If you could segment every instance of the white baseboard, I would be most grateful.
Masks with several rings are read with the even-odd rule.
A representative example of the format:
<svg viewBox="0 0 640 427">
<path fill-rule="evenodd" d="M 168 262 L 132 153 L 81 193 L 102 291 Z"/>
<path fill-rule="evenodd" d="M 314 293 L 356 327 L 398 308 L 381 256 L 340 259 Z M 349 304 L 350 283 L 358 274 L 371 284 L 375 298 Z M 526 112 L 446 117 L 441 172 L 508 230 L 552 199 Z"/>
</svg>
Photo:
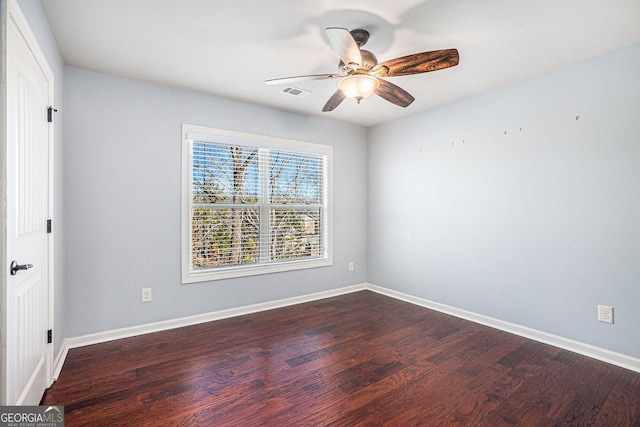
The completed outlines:
<svg viewBox="0 0 640 427">
<path fill-rule="evenodd" d="M 640 359 L 563 337 L 486 316 L 428 300 L 367 283 L 367 289 L 397 299 L 477 323 L 557 347 L 621 367 L 640 373 Z"/>
<path fill-rule="evenodd" d="M 68 342 L 69 340 L 65 338 L 62 344 L 58 354 L 54 360 L 53 373 L 53 378 L 54 382 L 59 376 L 63 366 L 64 362 L 66 359 L 68 352 L 70 348 Z"/>
<path fill-rule="evenodd" d="M 364 283 L 326 291 L 263 303 L 180 318 L 69 338 L 65 339 L 54 363 L 54 379 L 58 379 L 69 349 L 155 332 L 203 323 L 303 303 L 364 290 L 368 290 L 397 299 L 497 329 L 580 354 L 640 373 L 640 359 L 562 337 L 446 305 L 368 283 Z"/>
</svg>

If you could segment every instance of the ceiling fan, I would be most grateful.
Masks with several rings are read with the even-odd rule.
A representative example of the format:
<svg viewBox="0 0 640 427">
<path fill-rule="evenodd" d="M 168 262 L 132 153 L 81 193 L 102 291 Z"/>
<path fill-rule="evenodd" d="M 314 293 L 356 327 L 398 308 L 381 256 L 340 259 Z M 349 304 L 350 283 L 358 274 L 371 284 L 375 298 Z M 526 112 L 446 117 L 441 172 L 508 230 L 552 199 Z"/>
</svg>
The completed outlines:
<svg viewBox="0 0 640 427">
<path fill-rule="evenodd" d="M 383 77 L 403 76 L 428 72 L 456 66 L 459 61 L 458 49 L 446 49 L 413 54 L 378 63 L 376 56 L 372 53 L 361 48 L 368 40 L 370 35 L 368 31 L 361 29 L 349 30 L 342 28 L 331 27 L 326 29 L 331 46 L 341 60 L 339 64 L 339 74 L 327 74 L 307 75 L 266 80 L 266 84 L 270 85 L 295 83 L 301 81 L 331 79 L 339 79 L 337 91 L 333 94 L 323 108 L 323 112 L 333 111 L 346 97 L 354 99 L 359 103 L 374 93 L 386 100 L 401 107 L 407 107 L 416 99 L 403 89 L 398 86 L 383 79 Z"/>
</svg>

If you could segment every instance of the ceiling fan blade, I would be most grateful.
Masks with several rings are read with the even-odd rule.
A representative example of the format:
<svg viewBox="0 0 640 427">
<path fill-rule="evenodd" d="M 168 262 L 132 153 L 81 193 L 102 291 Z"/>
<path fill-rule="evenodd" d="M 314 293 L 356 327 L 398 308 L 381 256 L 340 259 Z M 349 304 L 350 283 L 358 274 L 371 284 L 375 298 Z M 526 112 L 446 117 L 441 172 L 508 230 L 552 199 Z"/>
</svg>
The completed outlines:
<svg viewBox="0 0 640 427">
<path fill-rule="evenodd" d="M 459 57 L 457 49 L 440 50 L 418 53 L 397 58 L 381 63 L 372 69 L 371 74 L 381 77 L 403 76 L 408 75 L 428 72 L 447 68 L 455 66 L 459 63 Z"/>
<path fill-rule="evenodd" d="M 406 107 L 412 103 L 415 99 L 414 97 L 403 89 L 396 85 L 387 81 L 382 79 L 377 79 L 381 82 L 378 88 L 375 92 L 377 95 L 390 102 L 401 107 Z"/>
<path fill-rule="evenodd" d="M 310 75 L 296 76 L 290 77 L 265 80 L 265 84 L 270 85 L 284 84 L 288 84 L 303 81 L 320 80 L 324 80 L 338 78 L 343 76 L 339 74 L 319 74 L 317 75 Z"/>
<path fill-rule="evenodd" d="M 359 65 L 362 64 L 362 58 L 358 45 L 349 31 L 343 28 L 329 27 L 331 28 L 326 28 L 326 32 L 332 47 L 341 60 L 347 65 L 354 63 Z"/>
<path fill-rule="evenodd" d="M 324 106 L 322 111 L 325 112 L 333 111 L 345 98 L 345 96 L 342 90 L 338 89 L 330 98 Z"/>
</svg>

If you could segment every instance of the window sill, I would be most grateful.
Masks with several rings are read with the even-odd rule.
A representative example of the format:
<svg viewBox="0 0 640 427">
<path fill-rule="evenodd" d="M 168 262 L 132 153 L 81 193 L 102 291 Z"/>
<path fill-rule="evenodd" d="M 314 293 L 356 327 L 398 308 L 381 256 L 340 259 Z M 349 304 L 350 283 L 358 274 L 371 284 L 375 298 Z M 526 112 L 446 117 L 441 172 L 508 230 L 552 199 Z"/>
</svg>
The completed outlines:
<svg viewBox="0 0 640 427">
<path fill-rule="evenodd" d="M 205 270 L 194 272 L 190 271 L 182 277 L 182 284 L 186 284 L 237 278 L 258 275 L 277 273 L 330 266 L 333 265 L 332 259 L 324 258 L 311 260 L 296 261 L 274 264 L 231 267 Z"/>
</svg>

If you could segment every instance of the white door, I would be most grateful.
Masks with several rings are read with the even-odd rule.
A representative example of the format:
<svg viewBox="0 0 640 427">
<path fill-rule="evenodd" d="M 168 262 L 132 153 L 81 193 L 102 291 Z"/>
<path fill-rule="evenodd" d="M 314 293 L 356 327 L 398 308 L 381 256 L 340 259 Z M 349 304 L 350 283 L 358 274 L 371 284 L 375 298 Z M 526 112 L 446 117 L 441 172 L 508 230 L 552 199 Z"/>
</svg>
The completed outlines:
<svg viewBox="0 0 640 427">
<path fill-rule="evenodd" d="M 3 320 L 6 337 L 6 346 L 4 354 L 4 394 L 7 405 L 38 405 L 45 389 L 51 384 L 52 346 L 46 342 L 50 318 L 49 257 L 47 223 L 49 211 L 49 155 L 50 127 L 46 117 L 52 94 L 52 73 L 25 20 L 15 1 L 11 0 L 8 4 L 7 35 L 7 71 L 6 182 L 7 205 L 6 228 L 6 299 L 6 316 Z M 27 269 L 11 269 L 12 260 L 24 268 L 31 267 Z"/>
</svg>

